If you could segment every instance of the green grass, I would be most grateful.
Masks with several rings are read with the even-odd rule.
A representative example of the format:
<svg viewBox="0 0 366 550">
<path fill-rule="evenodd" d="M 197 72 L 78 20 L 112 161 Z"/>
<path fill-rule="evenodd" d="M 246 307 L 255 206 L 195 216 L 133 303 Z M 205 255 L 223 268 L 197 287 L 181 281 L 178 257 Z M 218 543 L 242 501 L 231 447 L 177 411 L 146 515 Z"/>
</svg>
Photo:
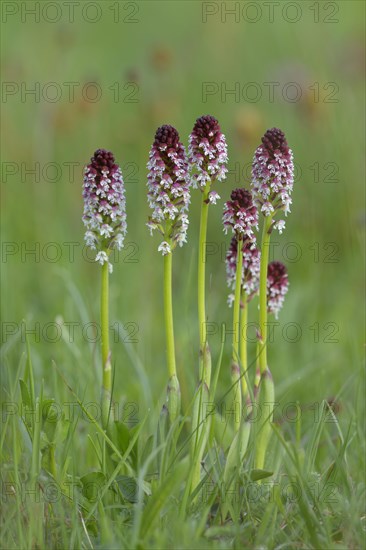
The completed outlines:
<svg viewBox="0 0 366 550">
<path fill-rule="evenodd" d="M 31 84 L 98 81 L 104 94 L 95 104 L 85 102 L 77 91 L 75 102 L 20 101 L 19 93 L 2 102 L 2 163 L 15 162 L 19 172 L 2 180 L 2 319 L 1 380 L 2 420 L 0 442 L 2 479 L 1 548 L 321 548 L 358 549 L 365 548 L 365 468 L 363 334 L 364 171 L 362 162 L 364 113 L 362 63 L 364 4 L 350 0 L 337 2 L 339 23 L 314 23 L 311 2 L 303 1 L 301 21 L 290 24 L 277 15 L 273 24 L 264 16 L 255 25 L 242 21 L 221 23 L 219 15 L 202 24 L 200 2 L 139 2 L 139 24 L 115 23 L 105 7 L 101 21 L 91 25 L 77 16 L 73 24 L 28 21 L 26 25 L 14 16 L 2 25 L 2 81 Z M 228 495 L 222 484 L 226 452 L 233 438 L 218 417 L 211 437 L 202 486 L 193 500 L 186 492 L 190 474 L 190 419 L 198 374 L 197 265 L 200 195 L 193 192 L 187 245 L 174 253 L 173 280 L 177 367 L 182 393 L 183 420 L 169 431 L 160 411 L 165 398 L 166 374 L 163 310 L 163 267 L 156 238 L 150 238 L 147 228 L 146 161 L 156 127 L 167 122 L 177 127 L 185 144 L 196 117 L 209 112 L 219 119 L 229 145 L 229 178 L 217 189 L 223 200 L 210 210 L 208 236 L 213 248 L 207 263 L 207 306 L 214 377 L 218 375 L 215 402 L 222 412 L 230 386 L 231 336 L 222 339 L 222 324 L 230 331 L 232 312 L 227 306 L 224 254 L 228 241 L 221 229 L 222 207 L 232 188 L 250 182 L 237 171 L 249 163 L 265 129 L 279 125 L 285 132 L 301 172 L 294 186 L 292 211 L 283 236 L 273 236 L 275 258 L 288 264 L 290 288 L 268 352 L 278 403 L 265 469 L 273 474 L 259 481 L 253 467 L 256 422 L 253 427 L 243 468 L 234 474 Z M 129 246 L 121 256 L 110 279 L 110 322 L 121 329 L 111 331 L 114 390 L 119 422 L 107 436 L 91 417 L 100 398 L 100 342 L 88 323 L 99 323 L 100 269 L 82 256 L 82 167 L 97 147 L 111 148 L 125 171 Z M 264 95 L 256 104 L 213 95 L 202 101 L 202 82 L 217 82 L 219 86 L 258 82 Z M 304 99 L 293 104 L 277 96 L 269 102 L 263 82 L 301 82 Z M 131 81 L 138 82 L 137 103 L 114 102 L 111 85 Z M 310 85 L 334 82 L 339 87 L 336 103 L 314 102 Z M 55 183 L 47 176 L 22 175 L 36 163 L 56 162 L 62 171 Z M 57 422 L 45 416 L 37 422 L 21 408 L 21 403 L 44 412 L 52 399 Z M 249 380 L 253 380 L 256 343 L 253 325 L 249 331 Z M 257 302 L 250 307 L 249 322 L 258 322 Z M 39 258 L 23 254 L 39 242 Z M 69 178 L 66 162 L 76 162 L 74 178 Z M 70 243 L 76 243 L 74 259 L 69 256 Z M 62 253 L 57 261 L 50 260 L 56 249 Z M 27 347 L 24 326 L 30 330 Z M 55 330 L 55 323 L 62 324 L 62 333 Z M 222 520 L 226 509 L 232 520 Z M 302 410 L 295 422 L 296 405 Z"/>
</svg>

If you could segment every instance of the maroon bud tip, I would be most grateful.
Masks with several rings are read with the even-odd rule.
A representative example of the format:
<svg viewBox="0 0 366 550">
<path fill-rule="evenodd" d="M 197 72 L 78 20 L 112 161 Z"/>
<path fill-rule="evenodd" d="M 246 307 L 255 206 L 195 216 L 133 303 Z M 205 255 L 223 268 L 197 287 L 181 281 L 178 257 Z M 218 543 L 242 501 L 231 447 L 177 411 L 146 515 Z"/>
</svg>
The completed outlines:
<svg viewBox="0 0 366 550">
<path fill-rule="evenodd" d="M 216 134 L 221 132 L 220 126 L 216 118 L 210 115 L 203 115 L 196 120 L 193 130 L 198 137 L 202 138 L 206 138 L 211 141 L 212 141 Z"/>
<path fill-rule="evenodd" d="M 179 142 L 179 134 L 177 130 L 173 126 L 169 125 L 163 125 L 157 129 L 155 136 L 154 144 L 159 147 L 164 146 L 172 147 L 176 147 Z"/>
<path fill-rule="evenodd" d="M 237 188 L 232 191 L 231 196 L 231 200 L 237 202 L 240 208 L 250 208 L 252 205 L 252 197 L 251 193 L 247 190 L 243 188 Z"/>
<path fill-rule="evenodd" d="M 91 159 L 91 166 L 98 172 L 110 170 L 115 166 L 115 159 L 113 153 L 104 149 L 97 149 Z"/>
<path fill-rule="evenodd" d="M 287 154 L 289 149 L 287 141 L 284 133 L 280 129 L 276 128 L 273 128 L 266 131 L 266 132 L 262 138 L 262 142 L 264 146 L 269 153 L 273 155 L 274 151 L 280 151 L 284 154 Z"/>
<path fill-rule="evenodd" d="M 277 261 L 274 261 L 269 263 L 268 268 L 268 277 L 272 278 L 274 282 L 279 282 L 283 280 L 288 278 L 287 269 L 285 265 L 281 262 Z"/>
</svg>

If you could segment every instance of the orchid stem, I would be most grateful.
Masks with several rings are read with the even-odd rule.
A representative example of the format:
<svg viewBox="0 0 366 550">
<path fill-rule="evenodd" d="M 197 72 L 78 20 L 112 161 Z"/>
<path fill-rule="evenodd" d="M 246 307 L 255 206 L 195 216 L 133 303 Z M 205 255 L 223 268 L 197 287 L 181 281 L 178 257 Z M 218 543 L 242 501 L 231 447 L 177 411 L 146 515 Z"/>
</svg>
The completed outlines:
<svg viewBox="0 0 366 550">
<path fill-rule="evenodd" d="M 207 224 L 208 220 L 208 210 L 209 206 L 208 197 L 211 183 L 210 179 L 206 184 L 202 196 L 200 224 L 199 240 L 198 263 L 198 312 L 200 339 L 200 380 L 205 379 L 207 386 L 210 387 L 210 373 L 205 373 L 205 366 L 204 355 L 206 351 L 207 335 L 206 323 L 205 290 L 205 277 L 206 255 Z"/>
<path fill-rule="evenodd" d="M 167 405 L 171 424 L 176 420 L 180 412 L 180 388 L 176 370 L 175 347 L 173 317 L 172 294 L 172 250 L 168 254 L 164 255 L 164 311 L 166 338 L 166 353 L 169 378 L 167 389 Z M 171 246 L 171 240 L 167 243 Z"/>
<path fill-rule="evenodd" d="M 267 277 L 269 254 L 270 234 L 270 230 L 272 223 L 272 216 L 266 216 L 264 222 L 263 227 L 261 249 L 260 271 L 259 308 L 259 323 L 260 335 L 258 345 L 259 366 L 261 374 L 263 374 L 267 367 Z"/>
<path fill-rule="evenodd" d="M 242 247 L 242 241 L 238 239 L 237 244 L 236 277 L 235 282 L 235 295 L 233 307 L 233 343 L 232 366 L 232 381 L 235 386 L 234 389 L 234 420 L 236 429 L 239 428 L 242 410 L 242 402 L 240 378 L 240 367 L 238 363 L 239 359 L 240 320 L 240 306 L 242 277 L 243 256 Z M 237 409 L 238 407 L 239 421 L 237 421 Z"/>
<path fill-rule="evenodd" d="M 166 352 L 168 370 L 170 378 L 176 374 L 175 347 L 174 336 L 173 313 L 172 302 L 172 251 L 164 256 L 164 314 L 165 320 L 166 342 Z"/>
<path fill-rule="evenodd" d="M 244 290 L 242 290 L 241 300 L 242 304 L 241 310 L 240 331 L 241 331 L 240 338 L 240 359 L 242 371 L 241 382 L 242 386 L 242 390 L 243 402 L 245 403 L 246 398 L 248 390 L 246 378 L 247 372 L 247 336 L 246 332 L 247 330 L 248 308 L 247 296 Z"/>
<path fill-rule="evenodd" d="M 107 260 L 102 266 L 101 293 L 101 336 L 102 358 L 102 366 L 103 370 L 102 383 L 102 395 L 101 399 L 102 421 L 104 427 L 107 427 L 109 415 L 111 398 L 112 376 L 110 355 L 109 332 L 109 264 Z"/>
</svg>

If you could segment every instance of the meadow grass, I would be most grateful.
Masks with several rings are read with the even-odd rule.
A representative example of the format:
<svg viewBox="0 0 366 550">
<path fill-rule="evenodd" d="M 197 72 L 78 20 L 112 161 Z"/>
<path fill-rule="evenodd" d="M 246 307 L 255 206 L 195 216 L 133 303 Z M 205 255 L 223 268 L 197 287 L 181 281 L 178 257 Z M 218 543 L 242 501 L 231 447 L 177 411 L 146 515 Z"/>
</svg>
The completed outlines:
<svg viewBox="0 0 366 550">
<path fill-rule="evenodd" d="M 11 95 L 3 105 L 3 162 L 14 162 L 19 172 L 3 177 L 2 258 L 1 437 L 1 548 L 365 548 L 365 383 L 363 367 L 363 247 L 364 241 L 363 102 L 362 57 L 364 5 L 360 2 L 339 2 L 338 24 L 314 23 L 311 2 L 302 2 L 303 16 L 297 24 L 289 24 L 279 16 L 273 25 L 264 18 L 254 24 L 213 19 L 202 24 L 201 2 L 139 2 L 139 24 L 113 24 L 110 12 L 95 26 L 80 20 L 68 25 L 10 19 L 3 26 L 3 80 L 9 82 L 99 82 L 104 93 L 100 101 L 91 104 L 76 93 L 76 101 L 38 102 Z M 211 398 L 215 410 L 230 418 L 227 400 L 232 383 L 230 373 L 232 311 L 228 308 L 224 258 L 230 240 L 222 233 L 222 207 L 234 187 L 250 185 L 244 169 L 266 128 L 283 127 L 301 171 L 295 179 L 292 210 L 284 234 L 271 236 L 273 256 L 288 266 L 290 287 L 268 354 L 278 402 L 264 471 L 256 472 L 254 450 L 258 424 L 253 422 L 244 467 L 223 484 L 226 454 L 233 438 L 230 426 L 217 415 L 209 437 L 209 450 L 204 459 L 204 475 L 196 493 L 190 494 L 190 421 L 198 378 L 197 261 L 201 195 L 193 192 L 187 245 L 175 252 L 173 280 L 177 370 L 181 388 L 183 418 L 170 427 L 161 412 L 166 390 L 165 342 L 163 312 L 163 264 L 157 253 L 158 242 L 147 231 L 146 163 L 155 127 L 167 122 L 176 125 L 185 144 L 195 118 L 208 111 L 218 118 L 228 141 L 230 174 L 218 191 L 223 200 L 209 214 L 206 298 L 212 366 Z M 82 167 L 98 146 L 113 149 L 125 175 L 128 231 L 126 243 L 110 279 L 110 308 L 113 391 L 119 420 L 107 435 L 93 418 L 101 397 L 100 340 L 91 323 L 99 323 L 100 270 L 82 254 Z M 264 96 L 254 104 L 218 93 L 202 101 L 202 82 L 232 85 L 259 82 Z M 305 94 L 293 104 L 280 96 L 269 102 L 263 82 L 301 82 Z M 138 82 L 138 103 L 114 102 L 110 86 L 132 80 Z M 254 381 L 256 352 L 255 329 L 248 330 L 248 381 Z M 62 174 L 53 183 L 41 170 L 49 162 L 56 162 Z M 337 103 L 326 103 L 327 82 L 338 85 Z M 41 176 L 22 174 L 22 163 L 32 168 L 39 161 Z M 257 299 L 249 307 L 249 322 L 258 322 Z M 319 102 L 308 88 L 317 82 L 321 88 Z M 76 162 L 71 178 L 66 162 Z"/>
</svg>

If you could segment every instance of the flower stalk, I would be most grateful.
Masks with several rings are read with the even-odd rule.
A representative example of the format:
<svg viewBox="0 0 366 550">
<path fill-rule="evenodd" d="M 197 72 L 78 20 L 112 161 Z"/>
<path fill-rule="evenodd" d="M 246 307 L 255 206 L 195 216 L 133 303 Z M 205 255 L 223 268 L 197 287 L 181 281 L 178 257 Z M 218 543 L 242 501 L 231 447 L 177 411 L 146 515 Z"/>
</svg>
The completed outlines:
<svg viewBox="0 0 366 550">
<path fill-rule="evenodd" d="M 102 394 L 101 399 L 102 423 L 105 428 L 108 424 L 108 421 L 110 409 L 112 386 L 112 373 L 110 355 L 109 332 L 109 274 L 108 263 L 106 262 L 102 265 L 101 284 L 101 337 L 102 359 Z"/>
<path fill-rule="evenodd" d="M 204 379 L 209 389 L 211 377 L 211 358 L 207 338 L 206 322 L 207 323 L 205 300 L 205 281 L 207 226 L 209 205 L 215 204 L 220 197 L 217 192 L 210 189 L 216 180 L 221 181 L 225 179 L 227 171 L 226 165 L 228 160 L 226 140 L 218 122 L 215 118 L 209 115 L 203 115 L 197 119 L 189 138 L 189 158 L 191 165 L 195 170 L 193 177 L 194 185 L 202 191 L 198 260 L 198 312 L 200 349 L 199 360 L 199 374 L 200 380 Z"/>
<path fill-rule="evenodd" d="M 172 253 L 164 255 L 164 314 L 165 320 L 166 342 L 166 347 L 167 363 L 169 375 L 171 377 L 176 375 L 175 345 L 174 336 L 173 314 L 172 297 Z"/>
<path fill-rule="evenodd" d="M 177 245 L 181 246 L 185 243 L 188 226 L 188 210 L 190 199 L 190 178 L 188 172 L 188 161 L 184 147 L 179 139 L 179 135 L 176 129 L 169 125 L 163 125 L 157 129 L 152 147 L 149 154 L 148 171 L 148 203 L 153 212 L 149 219 L 148 226 L 151 233 L 155 230 L 161 234 L 163 239 L 158 248 L 164 257 L 164 317 L 166 337 L 166 353 L 169 378 L 167 389 L 167 405 L 170 421 L 174 422 L 180 411 L 180 389 L 176 367 L 173 318 L 172 291 L 172 254 Z"/>
<path fill-rule="evenodd" d="M 257 209 L 253 202 L 251 194 L 247 189 L 239 188 L 232 191 L 230 198 L 225 204 L 223 214 L 223 223 L 225 233 L 229 230 L 234 234 L 226 259 L 227 279 L 228 285 L 235 290 L 233 308 L 233 345 L 232 352 L 231 373 L 232 381 L 234 385 L 234 421 L 236 430 L 239 429 L 242 412 L 242 382 L 240 382 L 242 375 L 239 363 L 240 358 L 239 353 L 240 329 L 240 305 L 243 285 L 246 285 L 254 280 L 252 276 L 246 277 L 245 268 L 243 272 L 244 252 L 246 248 L 251 257 L 250 251 L 255 248 L 255 236 L 252 228 L 257 228 L 258 220 L 258 214 Z M 248 274 L 250 262 L 246 261 L 246 266 Z"/>
<path fill-rule="evenodd" d="M 95 260 L 102 265 L 101 282 L 101 344 L 102 366 L 102 382 L 101 401 L 102 421 L 103 427 L 107 429 L 112 393 L 112 380 L 111 357 L 109 338 L 109 274 L 114 269 L 110 260 L 110 254 L 113 249 L 122 250 L 127 229 L 125 206 L 125 189 L 121 169 L 115 162 L 113 153 L 104 149 L 97 149 L 84 171 L 84 179 L 83 192 L 84 206 L 83 221 L 86 228 L 85 239 L 87 247 L 97 251 Z"/>
<path fill-rule="evenodd" d="M 241 375 L 241 371 L 239 363 L 239 350 L 240 328 L 240 311 L 242 270 L 243 262 L 243 256 L 241 246 L 241 241 L 239 241 L 237 248 L 236 273 L 235 294 L 233 308 L 233 336 L 232 357 L 231 374 L 234 387 L 234 397 L 233 401 L 234 413 L 234 421 L 235 429 L 239 430 L 240 420 L 242 416 L 242 404 L 241 385 L 240 381 Z"/>
<path fill-rule="evenodd" d="M 258 343 L 258 353 L 260 373 L 263 374 L 267 366 L 267 325 L 268 327 L 267 318 L 267 276 L 269 256 L 270 236 L 272 221 L 272 216 L 267 216 L 264 220 L 262 235 L 261 250 L 260 269 L 259 292 L 259 331 L 260 331 Z"/>
<path fill-rule="evenodd" d="M 246 333 L 247 329 L 248 313 L 248 301 L 246 293 L 242 287 L 241 296 L 240 326 L 240 338 L 239 343 L 240 361 L 242 370 L 241 383 L 242 391 L 243 405 L 244 407 L 247 399 L 248 392 L 248 388 L 246 378 L 248 366 L 247 355 L 247 340 Z"/>
<path fill-rule="evenodd" d="M 209 402 L 211 379 L 211 355 L 207 339 L 205 290 L 206 266 L 206 249 L 208 214 L 210 204 L 215 204 L 220 197 L 217 192 L 210 189 L 216 180 L 221 181 L 225 179 L 227 171 L 226 165 L 228 160 L 227 153 L 226 139 L 220 128 L 218 121 L 210 115 L 205 115 L 198 118 L 189 137 L 189 159 L 191 166 L 194 170 L 193 178 L 194 186 L 200 189 L 202 194 L 198 252 L 198 311 L 199 333 L 199 383 L 194 400 L 192 420 L 192 437 L 191 454 L 193 471 L 190 492 L 192 493 L 199 484 L 201 475 L 201 462 L 205 449 L 211 424 L 210 418 L 204 418 L 205 410 L 204 404 Z"/>
<path fill-rule="evenodd" d="M 244 234 L 244 240 L 240 241 L 242 244 L 242 269 L 241 292 L 240 315 L 240 327 L 239 350 L 241 368 L 242 372 L 241 377 L 241 381 L 243 400 L 243 405 L 246 400 L 248 391 L 246 378 L 247 364 L 247 350 L 246 333 L 249 303 L 258 292 L 259 287 L 260 253 L 256 246 L 256 239 L 248 239 Z M 227 283 L 230 289 L 234 291 L 236 284 L 237 250 L 237 237 L 233 236 L 226 257 L 226 263 Z M 234 298 L 230 293 L 228 301 L 230 306 Z"/>
<path fill-rule="evenodd" d="M 180 390 L 176 367 L 175 348 L 174 329 L 173 314 L 172 291 L 172 260 L 173 256 L 171 253 L 164 255 L 164 312 L 166 339 L 166 353 L 169 378 L 167 390 L 167 406 L 171 423 L 175 420 L 179 414 L 180 410 Z"/>
<path fill-rule="evenodd" d="M 252 167 L 252 187 L 254 200 L 264 217 L 262 236 L 259 291 L 260 310 L 259 315 L 258 361 L 254 392 L 259 403 L 269 403 L 269 414 L 267 419 L 263 419 L 260 423 L 256 446 L 255 465 L 257 469 L 263 469 L 266 451 L 271 433 L 271 424 L 273 417 L 274 400 L 275 396 L 273 379 L 267 363 L 267 345 L 268 337 L 267 333 L 268 293 L 268 270 L 270 235 L 273 229 L 277 229 L 281 234 L 285 226 L 284 220 L 275 220 L 276 212 L 283 211 L 287 216 L 292 202 L 291 194 L 293 188 L 294 174 L 293 155 L 283 132 L 277 128 L 272 128 L 266 132 L 262 138 L 262 142 L 255 152 Z M 275 289 L 275 302 L 277 301 L 277 289 Z M 278 313 L 277 303 L 274 312 Z"/>
<path fill-rule="evenodd" d="M 198 315 L 200 335 L 200 347 L 199 376 L 200 380 L 204 379 L 208 387 L 210 386 L 211 374 L 211 368 L 210 353 L 207 341 L 207 330 L 206 325 L 207 321 L 205 300 L 206 252 L 207 230 L 208 214 L 209 204 L 208 195 L 210 191 L 211 181 L 209 180 L 206 184 L 202 195 L 199 240 L 198 265 Z"/>
</svg>

